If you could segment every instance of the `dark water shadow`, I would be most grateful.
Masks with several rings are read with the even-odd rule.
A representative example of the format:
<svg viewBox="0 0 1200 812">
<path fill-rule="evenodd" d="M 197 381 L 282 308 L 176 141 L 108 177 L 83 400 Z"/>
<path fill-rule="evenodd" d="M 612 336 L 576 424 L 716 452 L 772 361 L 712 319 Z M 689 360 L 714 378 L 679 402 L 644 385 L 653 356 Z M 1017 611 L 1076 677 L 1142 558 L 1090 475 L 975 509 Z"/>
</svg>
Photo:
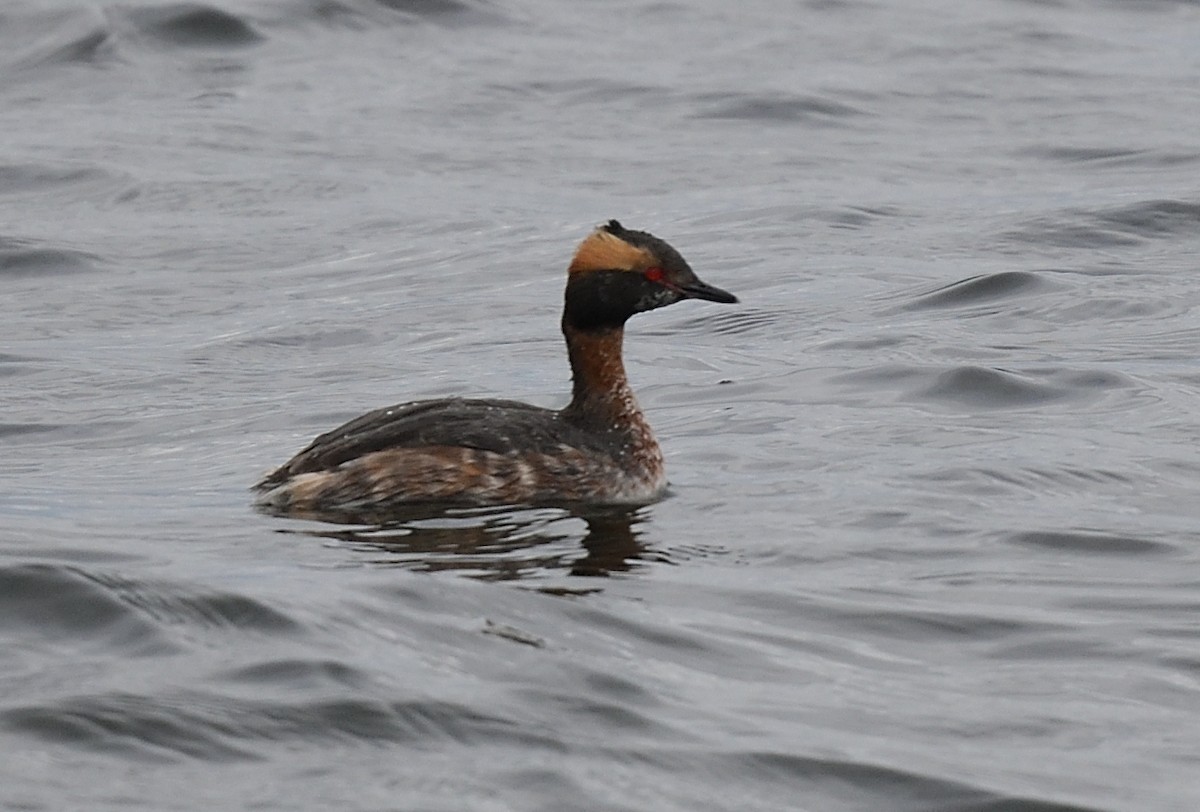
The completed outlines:
<svg viewBox="0 0 1200 812">
<path fill-rule="evenodd" d="M 693 118 L 717 120 L 742 120 L 769 123 L 802 123 L 811 125 L 834 126 L 841 125 L 845 120 L 871 115 L 868 111 L 858 108 L 839 100 L 822 96 L 781 93 L 763 94 L 737 92 L 733 93 L 704 93 L 696 97 L 698 108 L 693 114 Z"/>
<path fill-rule="evenodd" d="M 1037 217 L 999 235 L 1000 241 L 1009 245 L 1080 249 L 1108 249 L 1138 246 L 1153 240 L 1167 240 L 1192 237 L 1200 224 L 1200 203 L 1194 200 L 1150 199 L 1118 207 L 1066 209 L 1053 214 Z"/>
<path fill-rule="evenodd" d="M 68 248 L 38 244 L 31 241 L 0 237 L 0 281 L 31 277 L 36 278 L 84 273 L 99 270 L 102 265 L 101 257 Z"/>
<path fill-rule="evenodd" d="M 902 306 L 907 310 L 920 310 L 969 307 L 989 304 L 995 301 L 1042 291 L 1050 285 L 1036 273 L 1025 271 L 1006 271 L 997 273 L 974 276 L 941 287 L 921 295 Z"/>
<path fill-rule="evenodd" d="M 426 572 L 451 571 L 482 580 L 519 580 L 552 573 L 595 578 L 631 571 L 649 560 L 662 560 L 638 540 L 638 526 L 647 519 L 643 508 L 618 506 L 574 506 L 558 508 L 532 508 L 514 507 L 470 509 L 416 507 L 402 516 L 377 517 L 356 527 L 282 529 L 278 531 L 334 541 L 368 554 L 367 563 Z M 581 539 L 578 526 L 580 520 L 586 525 Z M 580 590 L 556 590 L 575 593 Z"/>
<path fill-rule="evenodd" d="M 236 14 L 213 5 L 184 2 L 144 8 L 121 9 L 119 13 L 123 23 L 131 26 L 138 35 L 164 47 L 181 48 L 238 48 L 261 43 L 265 38 L 251 23 L 248 17 Z"/>
<path fill-rule="evenodd" d="M 1117 534 L 1098 531 L 1058 530 L 1041 530 L 1012 533 L 1004 539 L 1009 543 L 1059 553 L 1091 555 L 1119 555 L 1140 556 L 1176 552 L 1175 545 L 1165 542 L 1128 534 Z"/>
</svg>

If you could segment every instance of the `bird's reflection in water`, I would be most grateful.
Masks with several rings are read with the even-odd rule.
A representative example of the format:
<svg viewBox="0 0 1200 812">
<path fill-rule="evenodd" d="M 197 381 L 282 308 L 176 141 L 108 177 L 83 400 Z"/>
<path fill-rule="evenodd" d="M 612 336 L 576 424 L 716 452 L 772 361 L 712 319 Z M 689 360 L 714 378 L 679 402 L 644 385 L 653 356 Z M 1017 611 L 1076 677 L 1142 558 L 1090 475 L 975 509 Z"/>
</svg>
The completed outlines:
<svg viewBox="0 0 1200 812">
<path fill-rule="evenodd" d="M 646 518 L 645 508 L 614 507 L 592 508 L 504 508 L 414 511 L 403 516 L 307 517 L 317 519 L 357 520 L 358 527 L 281 530 L 347 543 L 369 556 L 368 563 L 432 572 L 449 570 L 485 580 L 513 580 L 554 573 L 598 578 L 633 569 L 641 563 L 656 558 L 638 540 L 638 527 Z"/>
</svg>

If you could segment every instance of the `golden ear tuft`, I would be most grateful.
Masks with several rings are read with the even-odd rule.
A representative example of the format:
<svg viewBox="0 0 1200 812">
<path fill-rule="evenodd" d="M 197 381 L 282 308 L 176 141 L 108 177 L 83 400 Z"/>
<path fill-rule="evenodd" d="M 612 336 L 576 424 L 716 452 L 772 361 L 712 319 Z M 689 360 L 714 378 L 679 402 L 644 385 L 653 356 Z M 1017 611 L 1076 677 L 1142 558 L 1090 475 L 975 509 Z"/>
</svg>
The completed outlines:
<svg viewBox="0 0 1200 812">
<path fill-rule="evenodd" d="M 654 256 L 646 249 L 633 245 L 601 227 L 587 237 L 580 245 L 568 269 L 571 274 L 605 270 L 626 271 L 640 271 L 655 264 Z"/>
</svg>

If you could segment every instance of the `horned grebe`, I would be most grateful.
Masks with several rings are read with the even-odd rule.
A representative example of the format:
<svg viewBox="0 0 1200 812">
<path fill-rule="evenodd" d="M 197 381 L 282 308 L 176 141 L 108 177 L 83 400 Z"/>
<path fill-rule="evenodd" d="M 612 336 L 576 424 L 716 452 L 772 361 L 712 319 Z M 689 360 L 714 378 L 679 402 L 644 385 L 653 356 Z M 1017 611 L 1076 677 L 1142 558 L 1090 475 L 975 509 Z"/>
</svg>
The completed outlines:
<svg viewBox="0 0 1200 812">
<path fill-rule="evenodd" d="M 630 316 L 689 298 L 735 304 L 734 295 L 702 282 L 675 248 L 646 232 L 628 230 L 612 219 L 582 241 L 569 267 L 562 321 L 573 377 L 573 396 L 567 407 L 557 411 L 508 400 L 442 399 L 401 404 L 367 413 L 323 435 L 256 485 L 259 507 L 281 514 L 378 514 L 422 504 L 464 505 L 533 504 L 647 504 L 660 498 L 666 486 L 662 452 L 628 385 L 622 359 L 623 326 Z"/>
</svg>

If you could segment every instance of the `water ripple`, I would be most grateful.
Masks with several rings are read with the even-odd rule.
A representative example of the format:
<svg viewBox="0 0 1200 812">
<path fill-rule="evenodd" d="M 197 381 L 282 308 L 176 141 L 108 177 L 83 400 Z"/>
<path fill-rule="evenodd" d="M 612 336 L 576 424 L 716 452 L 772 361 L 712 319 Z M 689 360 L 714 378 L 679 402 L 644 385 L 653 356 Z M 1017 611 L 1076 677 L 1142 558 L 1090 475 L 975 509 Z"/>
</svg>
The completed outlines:
<svg viewBox="0 0 1200 812">
<path fill-rule="evenodd" d="M 874 609 L 865 609 L 855 606 L 838 607 L 830 606 L 821 610 L 829 616 L 850 624 L 862 632 L 907 641 L 961 639 L 996 641 L 1010 639 L 1022 639 L 1032 633 L 1060 630 L 1064 627 L 1049 623 L 985 615 L 961 610 L 949 611 L 893 609 L 885 615 Z"/>
<path fill-rule="evenodd" d="M 1065 531 L 1026 531 L 1010 535 L 1008 539 L 1011 543 L 1063 552 L 1075 552 L 1089 554 L 1122 555 L 1138 555 L 1174 552 L 1176 546 L 1163 542 L 1123 535 L 1115 535 L 1099 532 Z"/>
<path fill-rule="evenodd" d="M 113 645 L 159 648 L 166 646 L 165 628 L 178 625 L 207 629 L 248 631 L 273 635 L 294 633 L 302 627 L 290 617 L 254 599 L 234 593 L 189 590 L 176 585 L 155 585 L 104 572 L 60 565 L 26 564 L 0 568 L 0 617 L 4 623 L 32 623 L 44 632 L 55 628 L 59 636 L 71 636 L 93 640 L 102 634 L 116 638 Z"/>
<path fill-rule="evenodd" d="M 939 374 L 931 384 L 917 393 L 920 398 L 986 408 L 1001 408 L 1028 407 L 1066 399 L 1073 395 L 1069 389 L 999 369 L 976 366 L 962 366 Z"/>
<path fill-rule="evenodd" d="M 763 751 L 735 754 L 730 757 L 763 780 L 815 782 L 822 789 L 827 805 L 834 798 L 845 804 L 845 808 L 903 810 L 914 812 L 1070 812 L 1097 812 L 1096 808 L 1056 803 L 1052 801 L 1002 794 L 934 776 L 867 762 L 805 756 L 778 752 Z"/>
<path fill-rule="evenodd" d="M 20 54 L 9 64 L 13 70 L 28 70 L 48 66 L 70 64 L 100 65 L 115 61 L 115 39 L 111 30 L 103 20 L 90 18 L 74 29 L 63 28 L 52 32 Z M 46 23 L 52 25 L 58 21 L 49 19 Z"/>
<path fill-rule="evenodd" d="M 1076 493 L 1092 491 L 1102 488 L 1128 488 L 1136 485 L 1136 478 L 1120 471 L 1092 468 L 1088 469 L 1065 465 L 1056 466 L 1022 467 L 1009 465 L 1004 467 L 949 467 L 920 476 L 943 487 L 979 495 L 1000 495 L 1009 494 L 1016 490 L 1026 493 L 1044 495 L 1051 493 Z"/>
<path fill-rule="evenodd" d="M 895 364 L 888 364 L 833 376 L 830 380 L 836 383 L 864 385 L 870 388 L 903 388 L 905 397 L 917 400 L 989 409 L 1014 409 L 1031 408 L 1059 402 L 1087 402 L 1096 400 L 1111 390 L 1132 388 L 1135 384 L 1124 376 L 1106 370 L 1076 369 L 1061 367 L 1029 369 L 1020 372 L 976 365 L 960 365 L 948 369 L 913 367 Z"/>
<path fill-rule="evenodd" d="M 115 14 L 124 22 L 130 24 L 138 34 L 161 44 L 184 47 L 233 48 L 256 44 L 266 39 L 253 25 L 241 16 L 214 6 L 200 4 L 183 3 L 122 10 Z"/>
<path fill-rule="evenodd" d="M 785 330 L 797 330 L 799 320 L 794 313 L 781 310 L 771 310 L 760 308 L 742 308 L 735 311 L 725 311 L 694 316 L 671 325 L 669 330 L 644 330 L 643 335 L 669 336 L 683 333 L 737 335 L 742 334 L 754 334 L 779 336 L 781 327 Z"/>
<path fill-rule="evenodd" d="M 96 646 L 110 646 L 129 652 L 161 651 L 169 647 L 158 623 L 142 614 L 134 611 L 113 591 L 76 568 L 46 565 L 18 565 L 0 568 L 0 623 L 3 627 L 28 626 L 43 635 L 78 638 Z"/>
<path fill-rule="evenodd" d="M 844 120 L 869 115 L 866 111 L 838 101 L 816 96 L 784 94 L 762 95 L 739 93 L 735 94 L 704 94 L 696 97 L 701 109 L 693 114 L 696 119 L 726 119 L 785 123 L 802 122 L 829 125 L 837 124 Z"/>
<path fill-rule="evenodd" d="M 1097 164 L 1113 166 L 1170 167 L 1200 162 L 1200 152 L 1190 152 L 1112 147 L 1041 147 L 1021 151 L 1022 154 L 1062 163 L 1086 165 L 1088 169 Z"/>
<path fill-rule="evenodd" d="M 0 423 L 0 438 L 7 439 L 25 435 L 50 433 L 66 428 L 68 424 L 34 423 Z M 15 372 L 5 372 L 4 366 L 0 366 L 0 377 L 16 374 Z"/>
<path fill-rule="evenodd" d="M 50 195 L 77 201 L 82 197 L 99 200 L 113 197 L 131 184 L 129 176 L 93 165 L 81 165 L 46 163 L 11 163 L 0 165 L 0 196 L 19 198 L 36 196 L 42 198 Z"/>
<path fill-rule="evenodd" d="M 198 591 L 175 585 L 160 585 L 142 582 L 115 575 L 90 573 L 89 577 L 97 583 L 101 584 L 125 605 L 165 626 L 183 624 L 196 628 L 223 630 L 234 629 L 270 635 L 298 633 L 303 627 L 289 616 L 255 599 L 233 592 Z"/>
<path fill-rule="evenodd" d="M 28 277 L 41 277 L 98 271 L 101 262 L 99 256 L 71 249 L 41 246 L 31 241 L 0 238 L 0 280 Z"/>
<path fill-rule="evenodd" d="M 1116 208 L 1092 210 L 1066 210 L 1059 216 L 1036 218 L 1020 228 L 1006 233 L 1002 237 L 1005 241 L 1056 247 L 1089 248 L 1107 248 L 1133 246 L 1148 240 L 1194 235 L 1200 225 L 1200 203 L 1166 199 L 1146 201 Z"/>
<path fill-rule="evenodd" d="M 37 371 L 41 365 L 45 363 L 46 359 L 19 355 L 0 352 L 0 378 L 31 374 Z M 45 424 L 35 423 L 33 424 L 0 424 L 12 431 L 20 432 L 22 426 L 29 425 L 34 426 L 36 431 Z M 56 427 L 51 426 L 45 429 L 49 431 Z M 0 434 L 4 434 L 4 429 L 0 427 Z"/>
<path fill-rule="evenodd" d="M 507 84 L 492 84 L 488 88 L 495 93 L 507 96 L 541 99 L 556 106 L 603 105 L 608 109 L 624 104 L 644 108 L 655 108 L 667 103 L 672 97 L 668 90 L 662 87 L 641 83 L 617 81 L 607 77 L 597 76 L 584 79 L 539 78 L 526 82 Z"/>
<path fill-rule="evenodd" d="M 1020 271 L 1010 271 L 972 277 L 956 282 L 921 296 L 905 309 L 929 309 L 970 306 L 1040 290 L 1048 286 L 1044 279 L 1036 273 Z"/>
<path fill-rule="evenodd" d="M 271 686 L 275 689 L 301 690 L 364 689 L 372 682 L 365 672 L 344 662 L 328 659 L 279 659 L 238 667 L 219 675 L 219 679 L 231 682 Z"/>
<path fill-rule="evenodd" d="M 390 10 L 415 18 L 441 22 L 452 20 L 499 20 L 499 12 L 488 3 L 481 0 L 417 0 L 373 0 L 379 5 Z"/>
<path fill-rule="evenodd" d="M 130 693 L 110 693 L 66 698 L 52 703 L 35 703 L 0 711 L 0 726 L 50 742 L 102 752 L 118 752 L 159 761 L 175 761 L 186 758 L 220 762 L 260 760 L 256 742 L 362 743 L 408 743 L 426 746 L 438 741 L 470 744 L 501 743 L 515 747 L 538 748 L 554 745 L 546 736 L 522 730 L 512 722 L 456 703 L 436 701 L 387 701 L 365 698 L 326 699 L 295 703 L 241 700 L 194 691 L 165 696 L 149 696 Z"/>
</svg>

